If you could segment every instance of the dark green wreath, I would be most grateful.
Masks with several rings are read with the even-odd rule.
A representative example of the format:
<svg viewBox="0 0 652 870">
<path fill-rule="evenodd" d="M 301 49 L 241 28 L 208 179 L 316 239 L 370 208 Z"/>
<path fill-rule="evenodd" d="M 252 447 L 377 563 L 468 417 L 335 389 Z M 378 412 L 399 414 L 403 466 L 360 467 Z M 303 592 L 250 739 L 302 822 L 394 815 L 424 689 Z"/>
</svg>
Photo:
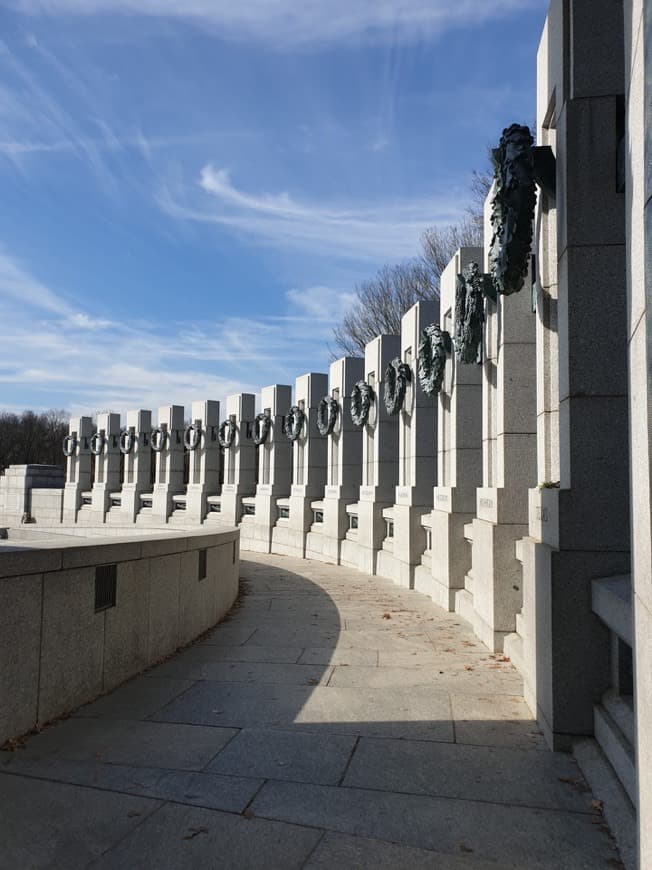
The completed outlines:
<svg viewBox="0 0 652 870">
<path fill-rule="evenodd" d="M 296 441 L 299 437 L 303 428 L 305 417 L 305 413 L 296 405 L 290 408 L 284 420 L 284 432 L 287 438 L 292 442 Z"/>
<path fill-rule="evenodd" d="M 368 421 L 371 405 L 375 398 L 373 388 L 366 382 L 362 380 L 355 384 L 352 390 L 350 400 L 350 412 L 352 421 L 355 426 L 360 427 L 365 426 Z"/>
<path fill-rule="evenodd" d="M 168 440 L 168 434 L 167 429 L 163 426 L 158 426 L 152 430 L 150 438 L 151 449 L 156 453 L 160 453 L 164 448 Z"/>
<path fill-rule="evenodd" d="M 71 434 L 69 434 L 64 437 L 62 445 L 63 452 L 64 456 L 69 458 L 73 456 L 78 445 L 78 442 L 75 436 Z"/>
<path fill-rule="evenodd" d="M 441 329 L 434 323 L 422 330 L 418 349 L 417 368 L 420 386 L 426 395 L 433 396 L 440 392 L 443 380 L 447 355 L 450 350 L 451 343 L 449 334 Z"/>
<path fill-rule="evenodd" d="M 235 421 L 230 418 L 228 418 L 220 424 L 218 431 L 218 441 L 221 447 L 225 449 L 231 449 L 235 440 L 236 426 Z"/>
<path fill-rule="evenodd" d="M 254 418 L 253 429 L 253 434 L 252 438 L 255 445 L 259 446 L 267 441 L 271 426 L 271 417 L 264 413 L 260 413 Z"/>
<path fill-rule="evenodd" d="M 408 383 L 410 383 L 412 375 L 410 367 L 405 363 L 401 362 L 400 358 L 396 357 L 389 364 L 385 372 L 383 384 L 384 388 L 384 400 L 387 411 L 390 415 L 395 415 L 399 413 L 404 401 Z"/>
<path fill-rule="evenodd" d="M 317 426 L 319 431 L 322 436 L 326 436 L 332 433 L 335 427 L 339 411 L 339 407 L 336 399 L 330 396 L 326 396 L 319 402 L 317 413 Z"/>
<path fill-rule="evenodd" d="M 533 139 L 528 126 L 514 124 L 503 131 L 498 148 L 491 153 L 494 166 L 495 190 L 491 205 L 491 222 L 493 233 L 489 253 L 489 264 L 494 285 L 498 293 L 509 295 L 522 289 L 527 272 L 532 244 L 532 227 L 536 202 L 536 190 L 534 176 Z"/>
<path fill-rule="evenodd" d="M 457 276 L 455 310 L 455 353 L 458 361 L 465 364 L 479 363 L 484 317 L 484 277 L 477 263 L 471 263 Z"/>
</svg>

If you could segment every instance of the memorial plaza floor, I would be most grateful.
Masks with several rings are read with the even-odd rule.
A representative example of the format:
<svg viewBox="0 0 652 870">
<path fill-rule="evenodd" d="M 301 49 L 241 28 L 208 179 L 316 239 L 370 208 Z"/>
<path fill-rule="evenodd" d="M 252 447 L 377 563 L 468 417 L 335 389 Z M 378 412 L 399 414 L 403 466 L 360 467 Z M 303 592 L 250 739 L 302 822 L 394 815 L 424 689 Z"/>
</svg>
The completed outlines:
<svg viewBox="0 0 652 870">
<path fill-rule="evenodd" d="M 621 868 L 614 842 L 572 756 L 549 752 L 521 696 L 521 681 L 510 662 L 489 653 L 457 616 L 443 612 L 424 596 L 352 570 L 278 556 L 242 555 L 242 596 L 229 618 L 192 646 L 11 751 L 0 752 L 0 864 L 1 870 L 107 868 L 203 868 L 396 868 L 452 870 Z"/>
</svg>

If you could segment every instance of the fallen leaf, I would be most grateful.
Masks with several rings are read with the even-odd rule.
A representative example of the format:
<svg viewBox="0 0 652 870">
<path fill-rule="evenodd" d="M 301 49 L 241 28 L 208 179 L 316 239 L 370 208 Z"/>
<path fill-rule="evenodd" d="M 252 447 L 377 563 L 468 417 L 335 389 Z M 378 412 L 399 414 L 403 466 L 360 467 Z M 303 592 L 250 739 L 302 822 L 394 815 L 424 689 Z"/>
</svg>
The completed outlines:
<svg viewBox="0 0 652 870">
<path fill-rule="evenodd" d="M 242 814 L 244 818 L 250 819 L 255 818 L 255 813 L 249 808 L 244 810 Z"/>
<path fill-rule="evenodd" d="M 593 799 L 591 802 L 591 808 L 599 812 L 603 812 L 603 800 Z"/>
<path fill-rule="evenodd" d="M 459 846 L 459 847 L 461 851 L 467 853 L 471 853 L 475 851 L 471 848 L 462 843 Z"/>
<path fill-rule="evenodd" d="M 392 618 L 390 613 L 388 612 L 386 612 L 382 614 L 382 619 L 390 619 Z"/>
<path fill-rule="evenodd" d="M 207 835 L 208 831 L 208 828 L 201 826 L 202 827 L 189 828 L 190 833 L 183 837 L 184 840 L 190 840 L 202 833 Z"/>
</svg>

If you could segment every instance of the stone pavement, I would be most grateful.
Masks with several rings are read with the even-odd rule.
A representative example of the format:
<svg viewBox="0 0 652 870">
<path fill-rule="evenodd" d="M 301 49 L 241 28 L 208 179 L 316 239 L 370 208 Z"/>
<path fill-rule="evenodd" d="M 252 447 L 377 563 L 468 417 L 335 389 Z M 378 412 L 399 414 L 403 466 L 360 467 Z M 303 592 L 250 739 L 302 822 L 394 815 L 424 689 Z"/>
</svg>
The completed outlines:
<svg viewBox="0 0 652 870">
<path fill-rule="evenodd" d="M 614 868 L 622 866 L 601 814 L 571 756 L 549 753 L 520 695 L 520 679 L 510 663 L 489 654 L 457 616 L 443 612 L 422 595 L 351 570 L 308 561 L 246 553 L 242 565 L 244 595 L 227 620 L 193 646 L 28 741 L 26 749 L 0 753 L 0 869 L 36 868 L 127 870 L 202 868 L 397 868 L 449 870 L 548 870 Z"/>
</svg>

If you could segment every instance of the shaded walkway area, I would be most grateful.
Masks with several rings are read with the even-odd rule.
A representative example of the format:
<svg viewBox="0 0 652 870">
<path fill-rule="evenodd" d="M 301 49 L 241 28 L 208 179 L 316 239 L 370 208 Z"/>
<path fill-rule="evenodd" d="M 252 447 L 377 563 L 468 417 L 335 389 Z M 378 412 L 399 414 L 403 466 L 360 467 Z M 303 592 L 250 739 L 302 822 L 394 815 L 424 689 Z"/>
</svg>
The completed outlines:
<svg viewBox="0 0 652 870">
<path fill-rule="evenodd" d="M 25 749 L 0 753 L 0 868 L 171 868 L 439 868 L 443 870 L 606 868 L 622 866 L 599 810 L 571 757 L 549 752 L 521 697 L 520 678 L 509 662 L 489 654 L 457 616 L 443 612 L 423 596 L 351 570 L 278 556 L 245 554 L 242 561 L 243 596 L 229 618 L 201 641 L 29 741 Z"/>
</svg>

